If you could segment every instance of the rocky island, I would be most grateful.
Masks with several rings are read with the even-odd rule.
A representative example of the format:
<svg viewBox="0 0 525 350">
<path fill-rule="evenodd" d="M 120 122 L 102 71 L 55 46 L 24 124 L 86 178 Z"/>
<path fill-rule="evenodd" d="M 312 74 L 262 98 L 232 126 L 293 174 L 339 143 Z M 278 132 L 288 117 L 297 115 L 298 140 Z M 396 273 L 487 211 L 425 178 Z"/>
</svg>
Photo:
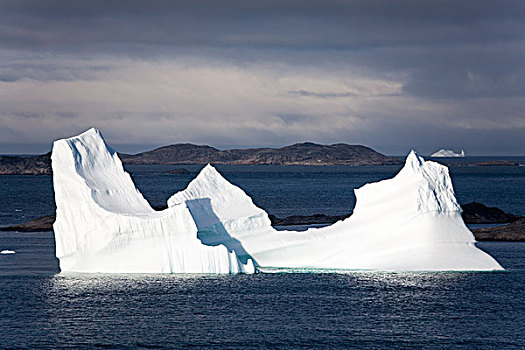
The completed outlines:
<svg viewBox="0 0 525 350">
<path fill-rule="evenodd" d="M 483 228 L 480 228 L 472 230 L 477 240 L 480 241 L 525 241 L 525 218 L 522 218 L 507 225 Z"/>
<path fill-rule="evenodd" d="M 250 165 L 262 165 L 266 164 L 279 165 L 378 165 L 402 164 L 401 160 L 395 157 L 386 156 L 368 147 L 360 145 L 350 145 L 342 143 L 329 145 L 324 145 L 306 142 L 279 148 L 256 148 L 221 150 L 208 146 L 201 146 L 190 144 L 179 144 L 162 147 L 154 150 L 133 155 L 119 154 L 124 164 L 227 164 Z"/>
<path fill-rule="evenodd" d="M 221 150 L 208 146 L 189 144 L 178 144 L 161 147 L 153 150 L 136 154 L 118 154 L 124 164 L 138 165 L 153 164 L 171 165 L 180 164 L 203 164 L 254 165 L 347 165 L 351 166 L 374 165 L 395 165 L 403 163 L 399 158 L 386 156 L 368 147 L 360 145 L 350 145 L 342 143 L 330 145 L 324 145 L 306 142 L 279 148 L 256 148 Z M 32 156 L 0 156 L 0 175 L 30 175 L 51 174 L 50 157 L 50 152 L 42 155 Z"/>
</svg>

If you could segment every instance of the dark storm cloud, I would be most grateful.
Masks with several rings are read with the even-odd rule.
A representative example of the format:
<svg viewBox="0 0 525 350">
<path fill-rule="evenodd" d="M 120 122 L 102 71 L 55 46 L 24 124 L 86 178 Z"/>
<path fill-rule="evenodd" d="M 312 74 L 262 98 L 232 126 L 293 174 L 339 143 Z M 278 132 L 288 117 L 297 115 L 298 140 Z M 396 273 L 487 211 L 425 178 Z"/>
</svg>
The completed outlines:
<svg viewBox="0 0 525 350">
<path fill-rule="evenodd" d="M 19 48 L 59 48 L 65 50 L 73 50 L 100 45 L 99 50 L 109 50 L 111 46 L 140 44 L 161 45 L 238 47 L 243 46 L 287 48 L 331 48 L 355 50 L 386 46 L 427 45 L 455 45 L 472 43 L 485 44 L 523 39 L 525 5 L 520 1 L 435 1 L 431 2 L 411 1 L 180 1 L 37 1 L 5 1 L 0 3 L 0 17 L 2 24 L 1 40 L 4 44 Z"/>
<path fill-rule="evenodd" d="M 79 54 L 107 54 L 122 53 L 133 56 L 166 54 L 213 49 L 212 55 L 233 56 L 232 60 L 250 60 L 261 55 L 276 61 L 289 59 L 288 51 L 299 52 L 312 57 L 312 61 L 301 59 L 307 64 L 326 64 L 335 58 L 378 71 L 411 73 L 404 88 L 406 93 L 424 97 L 450 98 L 494 96 L 522 96 L 525 92 L 525 71 L 523 63 L 525 59 L 525 2 L 520 1 L 367 1 L 103 1 L 6 1 L 0 2 L 0 43 L 5 48 L 22 50 Z M 3 72 L 0 76 L 5 81 L 16 79 L 16 73 Z M 336 51 L 319 61 L 315 61 L 315 54 L 330 51 Z M 27 68 L 29 76 L 39 75 L 38 69 Z"/>
</svg>

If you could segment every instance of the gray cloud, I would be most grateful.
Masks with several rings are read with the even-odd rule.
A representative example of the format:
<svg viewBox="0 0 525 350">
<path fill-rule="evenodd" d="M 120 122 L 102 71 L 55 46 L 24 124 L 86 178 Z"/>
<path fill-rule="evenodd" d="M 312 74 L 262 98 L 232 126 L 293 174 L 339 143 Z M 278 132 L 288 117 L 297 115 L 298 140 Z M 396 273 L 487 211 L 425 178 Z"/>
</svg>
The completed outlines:
<svg viewBox="0 0 525 350">
<path fill-rule="evenodd" d="M 488 152 L 481 137 L 491 130 L 500 142 L 493 147 L 502 152 L 523 153 L 525 133 L 525 3 L 521 1 L 338 1 L 125 1 L 0 1 L 0 152 L 16 149 L 13 145 L 34 142 L 46 144 L 54 138 L 76 133 L 89 126 L 98 125 L 117 143 L 151 144 L 184 141 L 220 144 L 283 144 L 300 141 L 365 143 L 391 153 L 406 149 L 401 144 L 430 149 L 443 146 L 441 142 L 470 145 L 472 152 Z M 429 128 L 433 137 L 422 137 Z"/>
<path fill-rule="evenodd" d="M 346 92 L 329 92 L 319 93 L 303 90 L 297 90 L 295 91 L 288 91 L 288 95 L 294 96 L 313 97 L 321 98 L 325 99 L 336 98 L 342 98 L 346 97 L 357 96 L 357 94 L 356 93 Z"/>
</svg>

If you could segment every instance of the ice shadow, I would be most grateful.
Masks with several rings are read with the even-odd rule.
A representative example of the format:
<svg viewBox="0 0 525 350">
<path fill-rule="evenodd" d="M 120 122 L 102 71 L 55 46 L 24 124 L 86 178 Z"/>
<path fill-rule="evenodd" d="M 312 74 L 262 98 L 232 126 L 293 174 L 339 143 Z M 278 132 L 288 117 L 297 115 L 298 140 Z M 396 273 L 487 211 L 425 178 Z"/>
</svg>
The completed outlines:
<svg viewBox="0 0 525 350">
<path fill-rule="evenodd" d="M 223 245 L 227 248 L 229 252 L 235 252 L 239 260 L 245 265 L 251 259 L 255 266 L 258 266 L 256 260 L 249 254 L 247 252 L 240 241 L 230 235 L 218 217 L 213 210 L 210 198 L 201 198 L 197 199 L 187 200 L 186 203 L 195 222 L 198 230 L 197 237 L 204 245 L 213 246 Z"/>
</svg>

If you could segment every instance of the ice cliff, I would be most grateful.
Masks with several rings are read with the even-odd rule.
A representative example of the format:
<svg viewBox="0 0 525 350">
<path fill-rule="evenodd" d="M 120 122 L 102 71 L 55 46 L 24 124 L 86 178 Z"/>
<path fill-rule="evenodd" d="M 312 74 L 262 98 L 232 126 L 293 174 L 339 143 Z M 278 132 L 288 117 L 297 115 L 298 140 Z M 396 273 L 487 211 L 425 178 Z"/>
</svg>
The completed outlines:
<svg viewBox="0 0 525 350">
<path fill-rule="evenodd" d="M 463 149 L 460 153 L 455 153 L 455 152 L 451 150 L 442 149 L 432 154 L 431 157 L 445 157 L 460 158 L 465 157 L 465 153 Z"/>
<path fill-rule="evenodd" d="M 206 166 L 184 191 L 175 194 L 168 201 L 168 208 L 160 212 L 154 211 L 136 188 L 114 151 L 108 149 L 99 132 L 93 129 L 79 136 L 55 142 L 52 156 L 53 178 L 57 208 L 57 219 L 54 226 L 58 257 L 62 271 L 103 272 L 186 272 L 221 273 L 254 272 L 254 265 L 261 271 L 285 269 L 313 271 L 322 270 L 442 271 L 447 270 L 499 270 L 503 268 L 491 257 L 477 248 L 472 234 L 463 223 L 447 168 L 434 162 L 425 161 L 411 151 L 403 168 L 394 178 L 366 185 L 356 191 L 357 203 L 352 216 L 331 226 L 302 232 L 275 230 L 271 225 L 267 213 L 256 206 L 243 190 L 227 181 L 210 165 Z"/>
</svg>

